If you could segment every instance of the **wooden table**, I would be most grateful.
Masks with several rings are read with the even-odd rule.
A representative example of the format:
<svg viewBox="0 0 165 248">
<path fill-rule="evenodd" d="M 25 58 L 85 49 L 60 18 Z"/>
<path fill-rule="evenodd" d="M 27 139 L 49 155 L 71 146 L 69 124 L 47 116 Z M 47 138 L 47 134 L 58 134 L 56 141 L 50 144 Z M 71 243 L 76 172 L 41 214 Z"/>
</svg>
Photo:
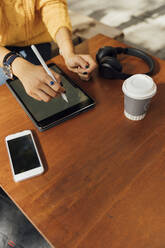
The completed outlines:
<svg viewBox="0 0 165 248">
<path fill-rule="evenodd" d="M 0 147 L 0 183 L 6 191 L 46 238 L 50 241 L 53 247 L 60 248 L 148 248 L 158 248 L 165 247 L 165 121 L 165 61 L 157 59 L 156 72 L 153 78 L 158 85 L 158 91 L 144 120 L 137 122 L 127 120 L 123 114 L 123 105 L 122 80 L 107 80 L 100 77 L 96 71 L 91 82 L 82 82 L 77 75 L 72 73 L 67 70 L 60 56 L 53 60 L 60 66 L 86 90 L 97 102 L 96 108 L 80 115 L 75 118 L 41 133 L 37 130 L 5 85 L 0 88 L 0 130 L 1 134 Z M 6 135 L 20 131 L 26 129 L 35 131 L 44 162 L 47 169 L 44 175 L 18 183 L 14 183 L 11 172 L 7 153 L 4 141 Z M 106 45 L 126 47 L 121 43 L 102 35 L 98 35 L 78 46 L 79 51 L 89 53 L 94 57 L 99 47 Z M 120 59 L 126 73 L 141 73 L 147 71 L 147 67 L 140 59 L 122 55 Z"/>
</svg>

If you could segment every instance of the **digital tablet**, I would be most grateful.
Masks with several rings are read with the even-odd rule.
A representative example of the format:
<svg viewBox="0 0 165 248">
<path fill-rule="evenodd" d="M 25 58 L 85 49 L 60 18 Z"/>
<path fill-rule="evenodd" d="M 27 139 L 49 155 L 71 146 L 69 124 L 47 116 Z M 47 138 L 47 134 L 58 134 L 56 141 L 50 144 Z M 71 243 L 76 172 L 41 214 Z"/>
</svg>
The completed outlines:
<svg viewBox="0 0 165 248">
<path fill-rule="evenodd" d="M 7 80 L 7 85 L 18 101 L 24 109 L 37 128 L 41 131 L 47 130 L 49 128 L 56 125 L 77 115 L 81 113 L 90 109 L 95 106 L 95 101 L 71 79 L 58 67 L 54 64 L 50 64 L 49 67 L 61 75 L 62 82 L 66 91 L 66 95 L 69 102 L 65 102 L 61 96 L 56 97 L 48 102 L 38 101 L 31 97 L 26 93 L 24 88 L 21 82 L 16 78 L 13 80 Z"/>
</svg>

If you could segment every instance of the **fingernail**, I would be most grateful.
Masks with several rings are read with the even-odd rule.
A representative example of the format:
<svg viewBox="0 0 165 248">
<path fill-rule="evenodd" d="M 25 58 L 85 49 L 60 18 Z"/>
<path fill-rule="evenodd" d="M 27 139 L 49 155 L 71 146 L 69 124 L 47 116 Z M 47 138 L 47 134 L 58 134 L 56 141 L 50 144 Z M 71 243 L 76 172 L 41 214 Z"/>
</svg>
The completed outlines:
<svg viewBox="0 0 165 248">
<path fill-rule="evenodd" d="M 60 81 L 60 85 L 63 87 L 63 83 L 61 82 Z"/>
<path fill-rule="evenodd" d="M 89 74 L 87 72 L 83 72 L 84 76 L 85 75 Z"/>
</svg>

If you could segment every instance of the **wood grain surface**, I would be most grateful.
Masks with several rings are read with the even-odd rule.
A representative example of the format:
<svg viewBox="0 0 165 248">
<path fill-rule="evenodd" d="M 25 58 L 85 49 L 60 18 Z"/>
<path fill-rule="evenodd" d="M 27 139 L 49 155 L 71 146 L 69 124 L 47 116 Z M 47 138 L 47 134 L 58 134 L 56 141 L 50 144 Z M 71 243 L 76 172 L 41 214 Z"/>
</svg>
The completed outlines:
<svg viewBox="0 0 165 248">
<path fill-rule="evenodd" d="M 149 110 L 144 120 L 136 122 L 126 119 L 123 113 L 123 94 L 121 89 L 123 81 L 103 79 L 96 69 L 90 82 L 82 82 L 77 75 L 68 71 L 65 66 L 62 58 L 58 56 L 53 60 L 89 94 L 96 100 L 96 108 L 65 122 L 42 133 L 37 130 L 5 85 L 1 86 L 0 91 L 0 184 L 33 223 L 55 248 L 136 248 L 161 248 L 165 246 L 165 162 L 165 61 L 157 59 L 155 74 L 153 78 L 157 84 L 158 91 L 152 102 Z M 6 135 L 30 128 L 35 135 L 46 170 L 46 172 L 41 176 L 18 183 L 13 181 L 4 140 Z M 106 45 L 126 47 L 124 44 L 102 35 L 98 35 L 79 45 L 76 50 L 83 53 L 89 53 L 95 58 L 96 53 L 99 48 Z M 123 66 L 123 71 L 129 73 L 142 73 L 148 70 L 144 62 L 134 57 L 121 55 L 119 58 Z"/>
</svg>

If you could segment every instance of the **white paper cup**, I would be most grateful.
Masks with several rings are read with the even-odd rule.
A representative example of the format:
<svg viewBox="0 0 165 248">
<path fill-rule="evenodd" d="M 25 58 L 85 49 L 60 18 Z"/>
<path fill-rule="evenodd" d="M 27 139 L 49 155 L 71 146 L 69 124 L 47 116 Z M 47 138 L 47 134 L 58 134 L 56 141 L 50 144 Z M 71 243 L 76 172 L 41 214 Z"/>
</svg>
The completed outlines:
<svg viewBox="0 0 165 248">
<path fill-rule="evenodd" d="M 124 113 L 127 118 L 133 120 L 142 120 L 145 116 L 150 104 L 151 98 L 156 94 L 157 88 L 157 87 L 152 78 L 144 74 L 135 74 L 124 81 L 122 88 L 122 90 L 124 94 Z"/>
</svg>

